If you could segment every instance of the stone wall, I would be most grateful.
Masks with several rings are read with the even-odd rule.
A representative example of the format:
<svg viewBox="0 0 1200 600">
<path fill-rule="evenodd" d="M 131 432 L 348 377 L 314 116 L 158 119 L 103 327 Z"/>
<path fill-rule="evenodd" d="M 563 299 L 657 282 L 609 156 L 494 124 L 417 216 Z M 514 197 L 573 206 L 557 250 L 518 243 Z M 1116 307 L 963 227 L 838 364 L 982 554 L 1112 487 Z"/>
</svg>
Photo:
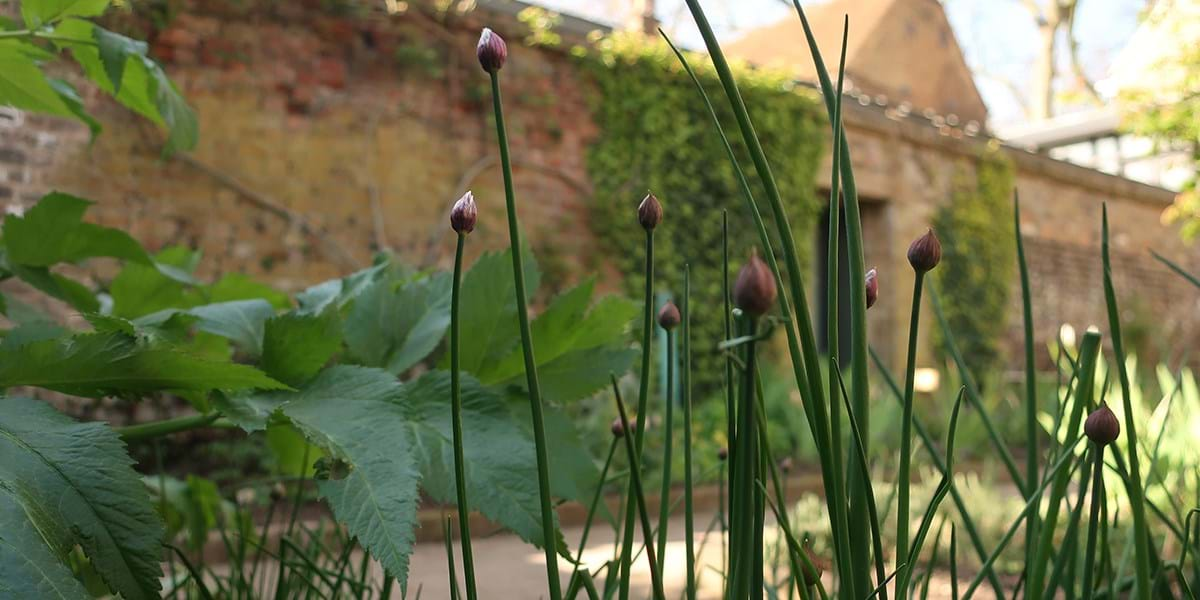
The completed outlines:
<svg viewBox="0 0 1200 600">
<path fill-rule="evenodd" d="M 60 189 L 98 201 L 92 218 L 127 229 L 151 249 L 182 243 L 205 251 L 200 276 L 242 270 L 291 291 L 367 264 L 373 252 L 388 248 L 417 264 L 446 264 L 453 252 L 446 225 L 446 208 L 468 187 L 481 204 L 480 226 L 469 247 L 471 253 L 507 245 L 487 78 L 477 67 L 472 48 L 484 19 L 510 39 L 510 61 L 503 74 L 522 221 L 551 281 L 559 284 L 599 270 L 605 288 L 620 289 L 587 225 L 589 202 L 623 202 L 632 210 L 639 198 L 592 198 L 586 167 L 587 146 L 595 131 L 588 104 L 588 82 L 568 53 L 520 45 L 522 30 L 510 17 L 472 13 L 443 22 L 421 14 L 348 16 L 318 10 L 319 1 L 263 4 L 187 2 L 163 29 L 130 19 L 200 114 L 201 145 L 188 157 L 165 159 L 159 153 L 161 133 L 109 102 L 94 98 L 89 102 L 106 129 L 91 145 L 83 126 L 6 111 L 0 113 L 0 199 L 12 212 L 35 201 L 45 190 Z M 1200 256 L 1159 223 L 1159 214 L 1172 197 L 1165 191 L 1010 149 L 1018 170 L 1039 337 L 1053 336 L 1061 323 L 1105 326 L 1098 248 L 1101 202 L 1110 203 L 1117 284 L 1130 316 L 1147 314 L 1174 345 L 1196 340 L 1196 291 L 1148 257 L 1151 248 L 1200 271 Z M 986 139 L 916 116 L 898 114 L 884 107 L 847 103 L 846 120 L 864 211 L 867 263 L 879 267 L 883 296 L 870 313 L 873 343 L 894 362 L 902 354 L 912 277 L 903 255 L 907 244 L 928 225 L 937 206 L 949 200 L 955 174 L 971 172 Z M 1002 273 L 1014 283 L 1013 347 L 1021 337 L 1015 273 Z"/>
</svg>

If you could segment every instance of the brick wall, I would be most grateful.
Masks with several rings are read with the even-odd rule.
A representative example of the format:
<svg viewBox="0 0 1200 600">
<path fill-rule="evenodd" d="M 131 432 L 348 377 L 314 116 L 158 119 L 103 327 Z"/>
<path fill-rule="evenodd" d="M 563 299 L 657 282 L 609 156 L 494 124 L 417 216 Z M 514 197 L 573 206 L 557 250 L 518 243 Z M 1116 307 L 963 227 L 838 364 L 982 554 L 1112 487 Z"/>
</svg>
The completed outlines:
<svg viewBox="0 0 1200 600">
<path fill-rule="evenodd" d="M 592 198 L 586 165 L 587 147 L 596 130 L 590 119 L 588 82 L 566 52 L 520 45 L 521 30 L 510 18 L 472 13 L 441 22 L 417 15 L 340 16 L 319 10 L 315 2 L 248 4 L 191 1 L 161 30 L 134 19 L 120 23 L 144 36 L 200 115 L 201 143 L 186 160 L 161 158 L 159 132 L 103 98 L 89 101 L 106 130 L 91 146 L 81 125 L 6 111 L 0 114 L 0 201 L 16 211 L 54 187 L 98 201 L 93 218 L 126 229 L 152 249 L 181 243 L 204 250 L 201 276 L 240 270 L 292 291 L 368 263 L 373 252 L 385 247 L 418 264 L 447 264 L 453 250 L 446 226 L 446 208 L 469 187 L 481 205 L 480 225 L 468 252 L 506 246 L 501 180 L 496 159 L 487 80 L 474 61 L 474 42 L 485 19 L 510 39 L 511 59 L 503 74 L 521 220 L 552 279 L 559 282 L 599 271 L 605 288 L 620 289 L 587 225 L 589 202 L 623 202 L 633 209 L 639 198 Z M 1148 257 L 1150 247 L 1200 271 L 1200 256 L 1159 223 L 1159 214 L 1172 197 L 1168 192 L 1014 150 L 1035 296 L 1039 337 L 1048 341 L 1061 323 L 1105 325 L 1098 250 L 1100 201 L 1110 203 L 1117 284 L 1131 317 L 1139 310 L 1165 326 L 1172 344 L 1196 341 L 1196 292 Z M 903 249 L 925 228 L 937 206 L 949 200 L 955 174 L 971 171 L 984 139 L 916 117 L 849 102 L 845 114 L 864 210 L 867 264 L 879 268 L 884 299 L 870 312 L 872 343 L 893 361 L 902 355 L 911 279 Z M 1019 348 L 1020 312 L 1016 298 L 1010 326 L 1014 348 Z"/>
</svg>

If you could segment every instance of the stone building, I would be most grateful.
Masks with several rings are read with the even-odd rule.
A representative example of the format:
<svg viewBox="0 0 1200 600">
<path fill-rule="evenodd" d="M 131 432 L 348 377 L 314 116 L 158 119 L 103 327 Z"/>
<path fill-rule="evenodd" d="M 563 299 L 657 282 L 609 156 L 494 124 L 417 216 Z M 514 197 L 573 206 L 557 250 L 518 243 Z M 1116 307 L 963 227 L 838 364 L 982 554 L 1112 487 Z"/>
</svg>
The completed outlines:
<svg viewBox="0 0 1200 600">
<path fill-rule="evenodd" d="M 329 9 L 326 2 L 253 3 L 181 1 L 167 23 L 148 34 L 153 55 L 163 62 L 201 118 L 200 146 L 189 156 L 163 159 L 154 127 L 99 97 L 88 101 L 106 129 L 92 144 L 82 126 L 0 108 L 0 201 L 15 212 L 55 188 L 97 200 L 92 217 L 126 229 L 152 249 L 182 243 L 204 250 L 200 276 L 231 270 L 248 272 L 286 289 L 296 289 L 367 264 L 374 250 L 389 247 L 417 264 L 445 263 L 451 252 L 444 215 L 452 199 L 471 187 L 484 210 L 502 210 L 501 178 L 493 146 L 486 80 L 478 75 L 473 50 L 479 26 L 487 23 L 510 39 L 508 111 L 524 225 L 535 248 L 552 249 L 572 273 L 604 261 L 587 225 L 590 188 L 585 158 L 595 130 L 588 105 L 588 84 L 567 52 L 600 25 L 564 17 L 555 30 L 567 41 L 555 49 L 517 44 L 527 30 L 514 16 L 527 5 L 513 0 L 492 0 L 465 14 L 442 20 L 420 10 L 386 13 L 402 3 L 371 3 L 367 13 Z M 974 170 L 981 149 L 996 142 L 985 131 L 986 112 L 939 4 L 933 0 L 880 0 L 836 3 L 812 14 L 827 56 L 835 56 L 843 4 L 852 22 L 845 118 L 862 200 L 868 264 L 879 268 L 885 299 L 870 313 L 873 343 L 894 359 L 901 357 L 912 275 L 903 255 L 909 241 L 923 231 L 937 207 L 949 201 L 955 173 Z M 1062 323 L 1105 326 L 1099 248 L 1101 204 L 1107 202 L 1112 220 L 1116 284 L 1131 307 L 1178 343 L 1196 340 L 1196 291 L 1149 257 L 1151 248 L 1197 271 L 1200 257 L 1158 220 L 1174 196 L 1169 191 L 1014 148 L 1002 149 L 1015 163 L 1040 336 L 1053 336 Z M 811 78 L 795 19 L 730 44 L 730 53 L 757 61 L 776 52 Z M 472 251 L 503 246 L 507 240 L 502 224 L 481 223 Z M 1010 329 L 1019 340 L 1019 301 L 1014 297 Z M 1015 273 L 996 273 L 1014 282 Z"/>
</svg>

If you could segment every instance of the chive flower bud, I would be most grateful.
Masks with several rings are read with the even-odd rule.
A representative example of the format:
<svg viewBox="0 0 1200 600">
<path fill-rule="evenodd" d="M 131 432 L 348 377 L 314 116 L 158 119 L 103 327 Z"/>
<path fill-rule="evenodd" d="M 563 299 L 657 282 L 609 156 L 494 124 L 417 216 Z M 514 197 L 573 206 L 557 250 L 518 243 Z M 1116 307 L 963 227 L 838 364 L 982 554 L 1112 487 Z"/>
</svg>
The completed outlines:
<svg viewBox="0 0 1200 600">
<path fill-rule="evenodd" d="M 866 306 L 868 309 L 875 305 L 878 298 L 879 289 L 876 269 L 872 268 L 865 274 Z"/>
<path fill-rule="evenodd" d="M 494 73 L 504 66 L 507 58 L 507 47 L 505 41 L 490 28 L 485 27 L 482 31 L 476 49 L 478 59 L 483 69 L 489 73 Z"/>
<path fill-rule="evenodd" d="M 929 271 L 936 267 L 940 261 L 942 251 L 940 242 L 931 228 L 926 233 L 912 242 L 907 252 L 907 258 L 916 272 L 921 273 Z"/>
<path fill-rule="evenodd" d="M 777 294 L 777 288 L 773 275 L 764 261 L 754 252 L 738 274 L 733 291 L 733 298 L 737 307 L 752 317 L 758 317 L 768 312 L 774 304 Z"/>
<path fill-rule="evenodd" d="M 450 218 L 451 228 L 456 232 L 460 234 L 469 234 L 474 230 L 477 218 L 477 207 L 471 191 L 467 191 L 460 199 L 455 202 L 450 213 Z"/>
<path fill-rule="evenodd" d="M 662 306 L 657 317 L 659 325 L 665 330 L 669 331 L 675 328 L 681 322 L 681 318 L 678 308 L 671 302 L 669 301 Z"/>
<path fill-rule="evenodd" d="M 805 586 L 814 586 L 820 581 L 823 570 L 821 562 L 811 549 L 811 547 L 806 545 L 804 549 L 809 562 L 803 563 L 801 569 Z"/>
<path fill-rule="evenodd" d="M 648 231 L 655 229 L 658 224 L 662 221 L 663 215 L 663 210 L 661 205 L 656 197 L 652 193 L 648 193 L 639 205 L 638 210 L 638 220 L 642 227 Z"/>
<path fill-rule="evenodd" d="M 620 438 L 624 436 L 627 430 L 630 431 L 635 429 L 636 425 L 624 422 L 618 417 L 613 420 L 611 427 L 611 432 L 615 438 Z"/>
<path fill-rule="evenodd" d="M 1120 435 L 1120 424 L 1118 419 L 1105 402 L 1088 416 L 1084 424 L 1084 431 L 1088 438 L 1098 446 L 1102 447 L 1114 442 Z"/>
<path fill-rule="evenodd" d="M 779 467 L 781 471 L 785 474 L 790 473 L 794 465 L 793 461 L 791 457 L 785 457 L 779 461 Z"/>
<path fill-rule="evenodd" d="M 717 456 L 720 461 L 726 461 L 728 457 L 728 447 L 720 447 L 717 452 Z"/>
</svg>

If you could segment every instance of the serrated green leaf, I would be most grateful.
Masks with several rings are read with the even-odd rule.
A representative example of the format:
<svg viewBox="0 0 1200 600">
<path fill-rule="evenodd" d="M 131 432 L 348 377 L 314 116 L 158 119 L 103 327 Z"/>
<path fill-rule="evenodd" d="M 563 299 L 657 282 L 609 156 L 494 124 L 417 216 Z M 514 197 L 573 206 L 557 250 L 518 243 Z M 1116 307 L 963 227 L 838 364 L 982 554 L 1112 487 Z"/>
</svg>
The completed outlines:
<svg viewBox="0 0 1200 600">
<path fill-rule="evenodd" d="M 48 547 L 26 512 L 19 497 L 4 485 L 0 483 L 0 598 L 39 598 L 73 600 L 90 597 L 87 591 L 77 580 L 69 567 Z"/>
<path fill-rule="evenodd" d="M 538 367 L 539 379 L 542 395 L 548 402 L 567 403 L 588 397 L 608 385 L 610 374 L 622 374 L 628 371 L 638 353 L 634 349 L 622 348 L 597 347 L 567 353 Z M 524 389 L 527 382 L 523 373 L 513 377 L 506 383 Z"/>
<path fill-rule="evenodd" d="M 23 47 L 30 45 L 14 41 L 0 42 L 0 106 L 10 106 L 23 110 L 71 118 L 74 114 L 50 83 L 41 69 L 33 59 L 26 55 Z"/>
<path fill-rule="evenodd" d="M 68 334 L 68 330 L 54 322 L 46 320 L 47 321 L 35 321 L 23 323 L 7 332 L 0 344 L 0 350 L 14 350 L 24 345 L 34 342 L 59 338 Z"/>
<path fill-rule="evenodd" d="M 145 57 L 149 46 L 145 42 L 135 40 L 99 27 L 93 27 L 93 36 L 97 44 L 98 52 L 103 66 L 115 91 L 119 92 L 125 67 L 130 57 Z"/>
<path fill-rule="evenodd" d="M 332 304 L 340 311 L 388 270 L 389 263 L 385 261 L 354 273 L 341 279 L 329 280 L 308 288 L 295 296 L 300 308 L 300 312 L 304 314 L 315 314 L 323 311 Z"/>
<path fill-rule="evenodd" d="M 395 374 L 400 374 L 430 354 L 443 338 L 449 325 L 450 275 L 442 272 L 412 280 L 403 282 L 388 278 L 380 279 L 365 289 L 354 302 L 345 322 L 345 340 L 351 355 L 363 365 L 384 368 Z"/>
<path fill-rule="evenodd" d="M 148 57 L 128 54 L 121 77 L 120 90 L 114 86 L 96 43 L 55 42 L 71 50 L 72 55 L 82 68 L 86 76 L 128 108 L 168 130 L 168 137 L 164 152 L 168 154 L 193 149 L 198 139 L 198 128 L 195 114 L 158 64 Z M 55 34 L 69 39 L 93 41 L 97 27 L 91 22 L 78 19 L 66 19 L 55 28 Z"/>
<path fill-rule="evenodd" d="M 338 313 L 332 309 L 318 315 L 303 315 L 291 312 L 267 320 L 265 327 L 261 367 L 267 374 L 280 381 L 296 386 L 313 377 L 341 346 L 342 329 Z"/>
<path fill-rule="evenodd" d="M 510 353 L 520 340 L 516 314 L 516 304 L 511 255 L 508 251 L 483 254 L 465 275 L 462 282 L 460 312 L 460 327 L 464 334 L 460 357 L 461 370 L 477 374 L 487 365 Z M 531 297 L 538 288 L 540 273 L 532 253 L 525 249 L 524 260 L 526 291 Z M 439 366 L 448 367 L 448 358 Z"/>
<path fill-rule="evenodd" d="M 146 315 L 135 320 L 135 324 L 143 326 L 157 325 L 166 321 L 176 314 L 185 314 L 196 317 L 195 325 L 198 330 L 229 339 L 250 355 L 256 357 L 261 355 L 265 322 L 275 314 L 275 310 L 267 301 L 260 299 L 225 302 L 195 306 L 185 310 L 169 309 Z"/>
<path fill-rule="evenodd" d="M 91 17 L 100 15 L 106 10 L 109 4 L 109 0 L 24 0 L 20 3 L 22 17 L 29 28 L 36 28 L 58 19 L 70 16 Z"/>
<path fill-rule="evenodd" d="M 81 312 L 97 312 L 100 307 L 99 301 L 90 289 L 80 283 L 59 274 L 50 272 L 47 267 L 30 267 L 22 265 L 12 265 L 12 271 L 15 276 L 42 292 L 50 296 L 63 301 Z"/>
<path fill-rule="evenodd" d="M 73 86 L 64 80 L 56 78 L 51 78 L 47 80 L 74 116 L 84 123 L 90 130 L 89 144 L 102 132 L 102 125 L 87 111 L 82 99 Z"/>
<path fill-rule="evenodd" d="M 224 302 L 236 300 L 262 299 L 267 301 L 274 307 L 281 310 L 290 308 L 292 303 L 288 295 L 264 283 L 257 281 L 243 273 L 230 273 L 223 276 L 207 290 L 209 302 Z"/>
<path fill-rule="evenodd" d="M 550 363 L 568 353 L 620 342 L 637 312 L 637 306 L 627 299 L 611 296 L 605 297 L 589 311 L 594 282 L 590 279 L 558 296 L 532 323 L 532 333 L 539 367 Z M 481 381 L 489 385 L 508 380 L 524 373 L 523 353 L 518 344 L 501 360 L 484 364 L 477 376 Z"/>
<path fill-rule="evenodd" d="M 503 397 L 468 375 L 462 378 L 462 398 L 464 454 L 468 493 L 473 510 L 478 510 L 492 521 L 507 527 L 527 542 L 540 546 L 543 539 L 535 450 L 532 439 L 507 409 Z M 432 371 L 405 385 L 395 402 L 404 407 L 414 445 L 413 450 L 423 478 L 423 488 L 438 501 L 455 503 L 454 449 L 450 415 L 450 373 L 443 371 Z"/>
<path fill-rule="evenodd" d="M 309 440 L 328 451 L 332 458 L 349 463 L 349 472 L 341 479 L 318 481 L 319 491 L 329 502 L 337 519 L 402 585 L 406 581 L 417 519 L 419 472 L 415 463 L 413 443 L 405 423 L 406 415 L 402 405 L 393 401 L 401 389 L 394 376 L 385 371 L 360 367 L 338 366 L 326 370 L 292 397 L 282 410 Z"/>
<path fill-rule="evenodd" d="M 163 390 L 264 389 L 287 389 L 285 385 L 248 366 L 199 358 L 168 346 L 147 343 L 118 332 L 79 334 L 71 338 L 37 341 L 14 350 L 0 351 L 0 388 L 23 385 L 34 386 L 80 396 L 98 397 L 120 393 L 143 393 Z"/>
<path fill-rule="evenodd" d="M 170 308 L 189 308 L 203 302 L 200 294 L 177 279 L 165 275 L 161 266 L 152 267 L 134 263 L 127 263 L 109 285 L 109 292 L 113 301 L 113 315 L 132 319 Z M 156 265 L 166 265 L 187 276 L 194 270 L 200 254 L 179 246 L 162 250 L 154 257 Z"/>
<path fill-rule="evenodd" d="M 41 535 L 11 537 L 9 526 L 3 529 L 4 544 L 22 543 L 21 551 L 34 555 L 48 551 L 61 561 L 78 544 L 111 589 L 129 600 L 159 597 L 162 528 L 118 435 L 101 423 L 77 423 L 42 402 L 23 398 L 5 398 L 0 416 L 0 485 L 7 493 L 0 494 L 0 515 L 20 517 L 12 511 L 23 511 L 27 522 Z M 45 586 L 45 576 L 40 583 L 37 578 L 12 581 L 5 577 L 5 585 Z"/>
</svg>

